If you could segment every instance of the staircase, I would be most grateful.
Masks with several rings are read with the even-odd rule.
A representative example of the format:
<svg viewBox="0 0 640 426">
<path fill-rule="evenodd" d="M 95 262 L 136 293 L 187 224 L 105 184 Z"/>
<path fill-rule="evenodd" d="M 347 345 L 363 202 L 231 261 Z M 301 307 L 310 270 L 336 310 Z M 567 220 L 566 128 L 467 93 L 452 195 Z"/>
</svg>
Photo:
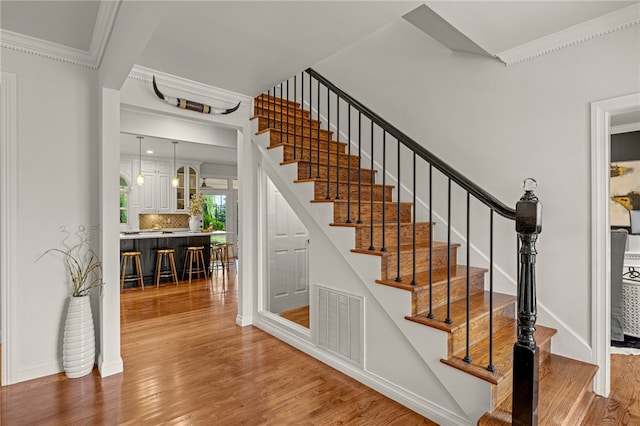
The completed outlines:
<svg viewBox="0 0 640 426">
<path fill-rule="evenodd" d="M 410 294 L 411 308 L 406 320 L 447 333 L 447 357 L 440 362 L 492 384 L 491 410 L 478 420 L 478 424 L 495 425 L 512 424 L 513 346 L 517 340 L 516 297 L 486 290 L 486 276 L 490 269 L 471 266 L 458 259 L 459 244 L 449 241 L 436 241 L 432 234 L 437 224 L 433 221 L 415 221 L 415 202 L 398 201 L 397 188 L 386 184 L 385 172 L 361 166 L 366 162 L 358 154 L 359 149 L 342 141 L 298 102 L 289 99 L 281 85 L 282 98 L 270 93 L 259 95 L 254 101 L 254 119 L 257 123 L 257 135 L 269 135 L 267 150 L 282 149 L 282 165 L 297 164 L 297 183 L 312 182 L 314 187 L 314 197 L 311 203 L 331 203 L 333 207 L 333 222 L 325 224 L 332 227 L 353 228 L 355 235 L 352 252 L 365 256 L 373 256 L 380 260 L 380 272 L 376 284 L 403 290 Z M 535 339 L 539 349 L 539 402 L 538 423 L 542 425 L 576 425 L 580 423 L 594 395 L 591 389 L 596 366 L 552 354 L 551 342 L 556 330 L 536 324 Z"/>
</svg>

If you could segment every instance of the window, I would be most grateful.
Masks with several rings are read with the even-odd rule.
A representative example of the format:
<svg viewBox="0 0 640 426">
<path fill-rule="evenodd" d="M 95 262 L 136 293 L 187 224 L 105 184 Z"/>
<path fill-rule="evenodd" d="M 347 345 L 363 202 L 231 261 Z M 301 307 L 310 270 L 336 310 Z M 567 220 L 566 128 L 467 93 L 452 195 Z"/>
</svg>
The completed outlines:
<svg viewBox="0 0 640 426">
<path fill-rule="evenodd" d="M 123 176 L 120 176 L 120 208 L 119 206 L 120 212 L 120 224 L 128 224 L 128 202 L 129 186 L 126 180 Z"/>
</svg>

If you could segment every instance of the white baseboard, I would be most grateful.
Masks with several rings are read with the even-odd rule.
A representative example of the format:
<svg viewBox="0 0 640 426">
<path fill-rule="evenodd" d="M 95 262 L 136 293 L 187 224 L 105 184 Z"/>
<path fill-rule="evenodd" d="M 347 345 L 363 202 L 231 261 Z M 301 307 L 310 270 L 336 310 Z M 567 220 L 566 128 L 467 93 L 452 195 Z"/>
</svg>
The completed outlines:
<svg viewBox="0 0 640 426">
<path fill-rule="evenodd" d="M 247 326 L 252 325 L 252 318 L 251 316 L 247 316 L 237 315 L 236 320 L 236 324 L 239 326 L 243 327 Z"/>
<path fill-rule="evenodd" d="M 348 376 L 379 392 L 389 398 L 409 408 L 419 414 L 441 425 L 473 425 L 469 420 L 433 403 L 406 389 L 400 387 L 375 374 L 357 367 L 353 364 L 322 350 L 312 343 L 297 336 L 286 328 L 258 314 L 254 323 L 255 326 L 301 351 L 313 357 Z"/>
<path fill-rule="evenodd" d="M 13 380 L 9 383 L 5 383 L 8 385 L 14 384 L 48 376 L 63 372 L 62 360 L 58 361 L 53 361 L 34 366 L 24 370 L 16 371 L 15 370 L 11 376 Z"/>
<path fill-rule="evenodd" d="M 100 372 L 101 377 L 105 377 L 121 373 L 124 371 L 123 358 L 119 357 L 115 360 L 107 362 L 104 361 L 101 356 L 99 356 L 97 365 Z"/>
</svg>

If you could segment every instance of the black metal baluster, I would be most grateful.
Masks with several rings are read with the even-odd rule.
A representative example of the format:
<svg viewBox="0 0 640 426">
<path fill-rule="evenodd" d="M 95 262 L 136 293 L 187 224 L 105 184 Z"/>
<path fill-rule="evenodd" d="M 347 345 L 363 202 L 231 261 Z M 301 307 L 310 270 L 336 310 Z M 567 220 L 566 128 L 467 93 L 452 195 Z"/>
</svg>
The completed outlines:
<svg viewBox="0 0 640 426">
<path fill-rule="evenodd" d="M 412 211 L 413 219 L 412 217 L 413 227 L 412 231 L 413 233 L 412 256 L 412 278 L 411 285 L 417 285 L 416 276 L 416 229 L 417 225 L 416 216 L 416 153 L 414 150 L 413 155 L 413 186 Z"/>
<path fill-rule="evenodd" d="M 338 200 L 340 199 L 339 191 L 340 179 L 339 175 L 340 171 L 340 128 L 340 96 L 336 93 L 337 101 L 336 111 L 337 116 L 337 120 L 336 135 L 337 133 L 336 142 L 336 155 L 337 159 L 336 170 L 336 195 L 335 199 Z"/>
<path fill-rule="evenodd" d="M 331 156 L 330 143 L 331 139 L 328 135 L 327 140 L 327 160 L 328 164 L 327 171 L 327 178 L 326 182 L 327 186 L 326 191 L 326 200 L 330 200 L 330 180 L 331 160 Z M 327 87 L 327 129 L 329 132 L 330 128 L 330 94 L 329 87 Z"/>
<path fill-rule="evenodd" d="M 300 159 L 304 161 L 304 121 L 302 121 L 301 124 L 301 133 L 300 138 L 301 136 L 300 153 Z M 302 116 L 304 119 L 304 73 L 305 72 L 301 73 L 301 102 Z M 297 139 L 297 135 L 296 133 L 296 137 Z"/>
<path fill-rule="evenodd" d="M 427 317 L 433 320 L 434 316 L 432 311 L 433 305 L 432 301 L 433 299 L 432 289 L 433 283 L 433 272 L 432 274 L 433 266 L 433 227 L 432 223 L 433 218 L 432 197 L 432 165 L 433 164 L 429 163 L 429 311 Z"/>
<path fill-rule="evenodd" d="M 310 111 L 309 134 L 309 150 L 308 154 L 309 166 L 309 174 L 308 178 L 311 179 L 312 175 L 313 162 L 312 161 L 312 128 L 313 108 L 313 104 L 312 97 L 313 93 L 312 86 L 312 77 L 310 74 L 309 79 L 309 88 L 310 94 L 309 99 Z"/>
<path fill-rule="evenodd" d="M 448 199 L 447 222 L 447 317 L 444 322 L 451 325 L 453 322 L 450 315 L 450 304 L 451 274 L 450 256 L 451 252 L 451 178 L 448 178 Z"/>
<path fill-rule="evenodd" d="M 401 265 L 401 256 L 400 233 L 401 204 L 401 174 L 400 147 L 401 143 L 399 139 L 397 139 L 397 181 L 398 185 L 397 214 L 397 255 L 397 275 L 395 279 L 396 282 L 402 282 L 400 263 Z"/>
<path fill-rule="evenodd" d="M 361 131 L 362 133 L 361 124 L 361 119 L 362 115 L 361 112 L 358 112 L 359 117 L 358 118 L 358 167 L 361 168 Z M 361 215 L 361 181 L 362 181 L 361 177 L 358 181 L 358 215 L 357 224 L 362 224 Z"/>
<path fill-rule="evenodd" d="M 382 150 L 383 163 L 382 172 L 383 198 L 382 196 L 382 243 L 381 252 L 387 252 L 386 244 L 385 240 L 386 228 L 386 174 L 386 130 L 383 129 Z"/>
<path fill-rule="evenodd" d="M 318 80 L 317 89 L 317 116 L 318 120 L 317 135 L 317 155 L 316 162 L 317 160 L 316 173 L 316 178 L 319 179 L 320 177 L 320 111 L 321 113 L 320 106 L 320 83 Z"/>
<path fill-rule="evenodd" d="M 370 192 L 370 208 L 371 212 L 370 217 L 370 245 L 369 250 L 375 250 L 374 243 L 374 196 L 374 183 L 375 182 L 371 181 Z M 374 125 L 373 120 L 370 120 L 371 124 L 370 136 L 371 140 L 371 168 L 373 171 L 374 165 Z"/>
<path fill-rule="evenodd" d="M 281 134 L 281 142 L 285 143 L 285 141 L 282 135 L 283 129 L 284 120 L 283 115 L 283 83 L 280 83 L 280 96 L 279 100 L 280 110 L 280 121 L 279 125 Z"/>
<path fill-rule="evenodd" d="M 271 89 L 268 89 L 267 94 L 268 94 L 267 101 L 267 127 L 270 128 L 271 124 L 271 107 L 270 103 L 271 95 Z"/>
<path fill-rule="evenodd" d="M 347 143 L 348 147 L 347 158 L 348 158 L 347 165 L 347 217 L 346 223 L 352 223 L 351 218 L 351 105 L 352 104 L 348 103 L 348 134 Z M 361 170 L 358 168 L 358 175 L 361 180 L 362 177 Z"/>
<path fill-rule="evenodd" d="M 467 200 L 466 232 L 466 354 L 462 361 L 471 364 L 472 360 L 469 353 L 470 343 L 470 268 L 470 193 L 467 192 Z"/>
<path fill-rule="evenodd" d="M 297 159 L 297 108 L 294 108 L 294 132 L 293 139 L 294 143 L 293 145 L 294 159 Z M 298 74 L 294 75 L 294 85 L 293 92 L 294 102 L 297 102 L 297 75 Z M 302 113 L 301 121 L 303 124 L 303 115 Z"/>
<path fill-rule="evenodd" d="M 493 244 L 494 212 L 491 208 L 490 215 L 490 266 L 489 277 L 490 275 L 489 284 L 489 327 L 489 364 L 486 369 L 491 372 L 495 372 L 495 368 L 493 364 L 493 274 L 494 267 L 493 256 Z"/>
<path fill-rule="evenodd" d="M 289 124 L 289 79 L 287 79 L 286 84 L 286 96 L 287 100 L 286 109 L 286 120 L 287 126 L 286 143 L 289 144 L 289 129 L 290 131 Z M 294 154 L 294 160 L 295 158 L 295 152 Z"/>
</svg>

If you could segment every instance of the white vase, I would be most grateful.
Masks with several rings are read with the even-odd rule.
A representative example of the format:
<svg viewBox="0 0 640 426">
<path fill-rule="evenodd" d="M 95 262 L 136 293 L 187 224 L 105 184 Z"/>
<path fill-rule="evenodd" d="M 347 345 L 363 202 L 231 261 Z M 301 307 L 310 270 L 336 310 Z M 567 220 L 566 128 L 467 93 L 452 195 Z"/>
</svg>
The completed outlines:
<svg viewBox="0 0 640 426">
<path fill-rule="evenodd" d="M 189 219 L 189 227 L 191 232 L 198 232 L 200 229 L 200 218 L 197 216 L 191 216 Z"/>
<path fill-rule="evenodd" d="M 70 378 L 76 378 L 84 376 L 90 373 L 93 369 L 95 361 L 95 339 L 93 319 L 89 296 L 83 296 L 79 297 L 70 297 L 69 304 L 65 323 L 63 343 L 63 365 L 66 376 Z"/>
</svg>

